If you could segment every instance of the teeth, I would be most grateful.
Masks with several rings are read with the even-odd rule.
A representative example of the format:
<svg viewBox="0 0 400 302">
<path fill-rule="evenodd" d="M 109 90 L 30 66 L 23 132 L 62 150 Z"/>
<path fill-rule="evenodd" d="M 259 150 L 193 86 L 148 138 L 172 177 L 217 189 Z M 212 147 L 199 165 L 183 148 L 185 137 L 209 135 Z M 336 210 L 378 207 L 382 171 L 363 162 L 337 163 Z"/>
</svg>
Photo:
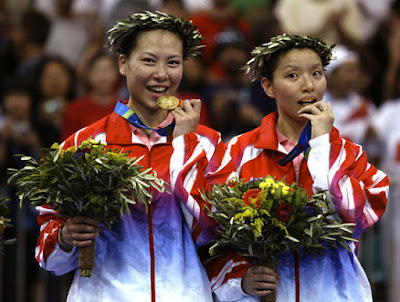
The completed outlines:
<svg viewBox="0 0 400 302">
<path fill-rule="evenodd" d="M 158 93 L 162 93 L 166 91 L 168 89 L 165 87 L 148 87 L 148 89 L 154 92 Z"/>
<path fill-rule="evenodd" d="M 315 99 L 309 99 L 311 100 L 305 100 L 299 102 L 301 103 L 311 103 L 315 102 Z"/>
<path fill-rule="evenodd" d="M 310 99 L 312 100 L 308 100 L 300 101 L 298 102 L 300 106 L 304 108 L 306 106 L 310 104 L 312 104 L 316 102 L 316 100 L 314 99 Z"/>
</svg>

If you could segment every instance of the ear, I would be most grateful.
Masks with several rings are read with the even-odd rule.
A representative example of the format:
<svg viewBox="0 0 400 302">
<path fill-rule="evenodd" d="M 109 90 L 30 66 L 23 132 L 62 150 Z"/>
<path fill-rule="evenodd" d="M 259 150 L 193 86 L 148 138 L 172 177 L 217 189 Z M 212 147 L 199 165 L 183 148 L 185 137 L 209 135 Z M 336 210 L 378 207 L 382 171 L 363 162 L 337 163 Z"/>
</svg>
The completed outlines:
<svg viewBox="0 0 400 302">
<path fill-rule="evenodd" d="M 261 81 L 261 85 L 264 91 L 267 95 L 269 97 L 273 99 L 275 99 L 274 88 L 273 90 L 272 82 L 265 77 L 263 77 Z"/>
<path fill-rule="evenodd" d="M 126 76 L 127 60 L 126 56 L 122 54 L 120 54 L 118 58 L 119 70 L 120 74 L 124 76 Z"/>
</svg>

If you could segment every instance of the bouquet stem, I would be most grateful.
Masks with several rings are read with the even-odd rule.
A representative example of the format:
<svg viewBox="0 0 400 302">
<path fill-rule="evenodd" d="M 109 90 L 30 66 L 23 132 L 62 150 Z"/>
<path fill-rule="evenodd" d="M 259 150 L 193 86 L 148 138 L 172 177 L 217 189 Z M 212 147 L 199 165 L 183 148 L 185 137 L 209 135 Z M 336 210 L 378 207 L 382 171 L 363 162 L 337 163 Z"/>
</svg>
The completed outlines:
<svg viewBox="0 0 400 302">
<path fill-rule="evenodd" d="M 278 262 L 279 259 L 277 258 L 272 259 L 262 259 L 259 264 L 260 265 L 265 266 L 271 269 L 276 272 L 277 272 Z M 268 296 L 264 296 L 260 298 L 260 302 L 275 302 L 276 300 L 276 292 L 274 289 Z"/>
<path fill-rule="evenodd" d="M 92 243 L 89 245 L 85 247 L 80 248 L 79 259 L 79 264 L 78 266 L 80 270 L 80 276 L 83 277 L 91 277 L 94 266 L 95 252 L 95 240 L 93 239 Z"/>
</svg>

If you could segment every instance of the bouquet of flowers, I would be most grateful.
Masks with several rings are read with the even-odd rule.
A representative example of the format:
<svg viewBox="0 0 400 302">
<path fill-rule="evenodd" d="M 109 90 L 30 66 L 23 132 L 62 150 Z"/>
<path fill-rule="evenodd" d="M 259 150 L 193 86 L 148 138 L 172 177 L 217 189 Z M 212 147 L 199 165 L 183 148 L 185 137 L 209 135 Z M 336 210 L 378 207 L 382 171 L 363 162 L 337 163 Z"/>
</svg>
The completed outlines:
<svg viewBox="0 0 400 302">
<path fill-rule="evenodd" d="M 56 143 L 50 149 L 44 150 L 45 155 L 39 162 L 31 157 L 20 155 L 25 165 L 21 170 L 9 169 L 10 178 L 8 182 L 17 184 L 17 194 L 22 206 L 24 200 L 35 206 L 45 206 L 55 210 L 65 219 L 75 216 L 82 216 L 89 217 L 110 228 L 119 221 L 123 214 L 130 212 L 129 206 L 138 203 L 143 204 L 146 209 L 152 198 L 151 187 L 160 192 L 168 191 L 165 182 L 157 177 L 155 171 L 151 171 L 151 168 L 145 170 L 137 163 L 142 159 L 129 157 L 127 152 L 106 149 L 105 145 L 90 138 L 77 147 L 71 147 L 65 150 Z M 91 246 L 80 249 L 79 267 L 81 271 L 81 276 L 91 277 L 94 261 L 94 242 Z"/>
<path fill-rule="evenodd" d="M 267 266 L 276 270 L 278 259 L 282 254 L 304 248 L 306 252 L 315 253 L 323 253 L 325 247 L 324 242 L 334 246 L 341 245 L 348 250 L 347 241 L 357 241 L 351 237 L 354 224 L 348 223 L 340 223 L 332 218 L 334 211 L 327 200 L 326 192 L 308 196 L 306 191 L 296 183 L 288 185 L 283 181 L 277 181 L 274 177 L 268 176 L 246 182 L 242 180 L 233 180 L 223 185 L 213 185 L 210 193 L 203 192 L 202 196 L 211 206 L 209 213 L 220 225 L 219 231 L 220 235 L 213 243 L 209 250 L 211 256 L 219 249 L 228 249 L 256 260 L 260 264 Z M 275 295 L 268 295 L 263 301 L 275 301 Z"/>
</svg>

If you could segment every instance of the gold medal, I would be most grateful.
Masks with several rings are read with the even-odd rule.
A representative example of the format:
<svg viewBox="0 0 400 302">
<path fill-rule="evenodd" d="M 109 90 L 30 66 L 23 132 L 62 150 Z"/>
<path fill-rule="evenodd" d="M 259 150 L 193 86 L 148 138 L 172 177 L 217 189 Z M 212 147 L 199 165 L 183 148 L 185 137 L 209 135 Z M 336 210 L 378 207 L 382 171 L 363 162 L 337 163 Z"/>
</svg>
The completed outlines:
<svg viewBox="0 0 400 302">
<path fill-rule="evenodd" d="M 177 107 L 180 106 L 180 100 L 174 96 L 169 96 L 166 95 L 159 97 L 157 101 L 158 106 L 164 109 L 168 110 L 172 110 Z"/>
</svg>

